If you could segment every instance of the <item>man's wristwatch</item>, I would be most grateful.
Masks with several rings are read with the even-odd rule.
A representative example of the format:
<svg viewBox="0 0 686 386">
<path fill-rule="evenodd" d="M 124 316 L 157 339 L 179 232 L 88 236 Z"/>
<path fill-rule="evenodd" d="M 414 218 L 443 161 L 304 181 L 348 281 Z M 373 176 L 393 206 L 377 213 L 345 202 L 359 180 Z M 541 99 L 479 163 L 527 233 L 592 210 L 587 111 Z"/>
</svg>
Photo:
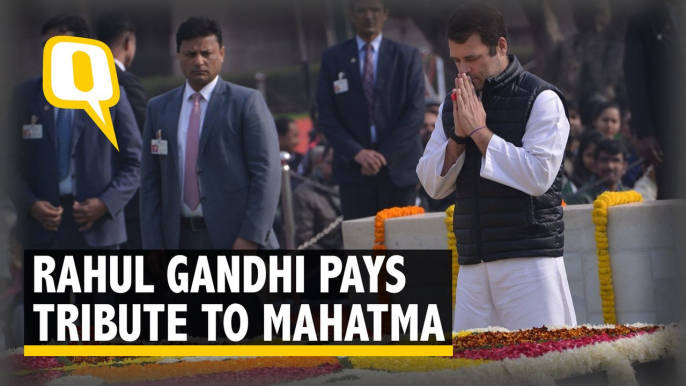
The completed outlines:
<svg viewBox="0 0 686 386">
<path fill-rule="evenodd" d="M 464 145 L 468 144 L 468 143 L 470 139 L 469 137 L 461 137 L 455 134 L 454 130 L 450 132 L 450 138 L 458 144 L 462 144 Z"/>
</svg>

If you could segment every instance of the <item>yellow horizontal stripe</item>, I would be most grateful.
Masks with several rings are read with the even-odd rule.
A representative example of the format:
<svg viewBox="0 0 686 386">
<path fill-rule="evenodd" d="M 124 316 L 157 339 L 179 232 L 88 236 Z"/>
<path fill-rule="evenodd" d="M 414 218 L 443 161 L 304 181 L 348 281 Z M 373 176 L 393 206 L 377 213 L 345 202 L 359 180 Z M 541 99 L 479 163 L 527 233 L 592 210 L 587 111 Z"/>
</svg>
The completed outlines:
<svg viewBox="0 0 686 386">
<path fill-rule="evenodd" d="M 24 356 L 165 356 L 268 356 L 453 356 L 453 345 L 395 345 L 373 346 L 351 345 L 251 345 L 148 345 L 28 345 L 24 347 Z"/>
</svg>

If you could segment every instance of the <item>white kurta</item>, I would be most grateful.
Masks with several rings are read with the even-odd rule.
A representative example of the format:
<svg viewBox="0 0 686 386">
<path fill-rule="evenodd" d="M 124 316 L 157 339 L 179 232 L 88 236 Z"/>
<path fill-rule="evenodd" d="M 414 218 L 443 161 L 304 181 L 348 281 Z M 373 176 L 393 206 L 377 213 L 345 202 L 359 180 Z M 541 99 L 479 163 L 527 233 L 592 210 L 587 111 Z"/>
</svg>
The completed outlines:
<svg viewBox="0 0 686 386">
<path fill-rule="evenodd" d="M 576 325 L 576 319 L 562 258 L 524 258 L 499 261 L 461 267 L 456 291 L 454 330 L 494 326 L 516 329 L 545 325 Z M 490 141 L 485 155 L 482 159 L 480 176 L 535 196 L 539 196 L 546 192 L 555 180 L 564 156 L 564 152 L 569 132 L 569 123 L 564 113 L 564 107 L 556 92 L 548 90 L 543 92 L 536 98 L 526 125 L 521 147 L 517 147 L 494 134 Z M 439 109 L 439 119 L 416 170 L 422 184 L 429 195 L 436 199 L 447 197 L 455 188 L 455 181 L 463 166 L 465 154 L 461 155 L 445 176 L 441 176 L 448 139 L 445 135 L 441 118 L 443 105 Z"/>
</svg>

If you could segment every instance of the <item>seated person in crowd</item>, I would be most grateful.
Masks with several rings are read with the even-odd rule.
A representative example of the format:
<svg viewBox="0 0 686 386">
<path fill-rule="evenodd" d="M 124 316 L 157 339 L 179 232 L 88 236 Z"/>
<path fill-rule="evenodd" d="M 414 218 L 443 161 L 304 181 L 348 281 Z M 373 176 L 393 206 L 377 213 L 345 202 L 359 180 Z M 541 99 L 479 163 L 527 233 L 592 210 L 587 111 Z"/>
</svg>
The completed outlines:
<svg viewBox="0 0 686 386">
<path fill-rule="evenodd" d="M 300 141 L 298 128 L 296 122 L 292 119 L 288 117 L 278 117 L 275 121 L 276 128 L 278 133 L 279 147 L 281 152 L 287 152 L 291 157 L 288 163 L 291 170 L 297 172 L 303 157 L 303 155 L 295 151 L 296 147 L 298 146 Z"/>
<path fill-rule="evenodd" d="M 438 118 L 438 114 L 431 110 L 427 109 L 425 113 L 423 126 L 420 129 L 420 135 L 422 143 L 424 149 L 430 138 L 433 131 L 434 131 L 436 122 Z"/>
<path fill-rule="evenodd" d="M 427 97 L 425 103 L 425 107 L 427 112 L 432 112 L 436 115 L 438 115 L 440 106 L 443 102 L 443 99 L 439 97 Z"/>
<path fill-rule="evenodd" d="M 340 198 L 337 187 L 332 183 L 332 171 L 333 147 L 318 146 L 310 151 L 312 171 L 308 181 L 302 183 L 293 191 L 293 208 L 296 227 L 295 240 L 296 247 L 301 245 L 325 229 L 341 215 Z M 306 249 L 343 249 L 342 227 L 339 225 L 328 234 Z"/>
<path fill-rule="evenodd" d="M 582 123 L 579 107 L 577 102 L 572 101 L 568 101 L 568 118 L 570 125 L 570 135 L 578 140 L 583 134 L 586 130 Z M 574 146 L 575 151 L 578 146 L 579 145 Z"/>
<path fill-rule="evenodd" d="M 590 179 L 594 172 L 594 166 L 595 162 L 594 155 L 597 144 L 603 140 L 603 135 L 599 132 L 595 130 L 589 130 L 582 134 L 579 140 L 579 144 L 574 161 L 573 171 L 568 180 L 564 183 L 562 191 L 563 197 L 567 203 L 567 196 L 576 193 L 580 187 L 586 183 Z"/>
<path fill-rule="evenodd" d="M 275 125 L 277 130 L 280 152 L 287 152 L 290 156 L 288 163 L 290 171 L 301 174 L 301 164 L 303 160 L 303 155 L 295 151 L 300 142 L 298 127 L 294 120 L 286 116 L 275 117 Z M 280 198 L 273 222 L 273 230 L 279 243 L 280 247 L 284 248 L 286 244 L 283 222 L 283 215 Z M 300 179 L 296 178 L 291 175 L 290 182 L 291 190 L 295 189 L 300 183 Z"/>
<path fill-rule="evenodd" d="M 611 102 L 607 102 L 600 105 L 594 113 L 592 124 L 594 129 L 600 132 L 608 139 L 617 139 L 620 132 L 622 120 L 621 119 L 621 110 L 618 104 Z"/>
<path fill-rule="evenodd" d="M 579 102 L 579 113 L 582 124 L 584 127 L 589 129 L 593 128 L 593 123 L 596 114 L 599 110 L 602 105 L 606 104 L 609 100 L 604 96 L 596 92 L 580 99 Z"/>
<path fill-rule="evenodd" d="M 570 179 L 574 169 L 574 162 L 578 155 L 579 139 L 584 132 L 584 128 L 582 124 L 577 103 L 572 101 L 568 101 L 568 118 L 570 125 L 570 129 L 566 147 L 565 149 L 564 162 L 563 185 L 571 188 L 575 188 L 574 184 L 569 184 Z M 573 193 L 573 189 L 572 191 L 564 192 L 562 193 Z"/>
<path fill-rule="evenodd" d="M 594 202 L 596 198 L 604 192 L 609 191 L 613 192 L 630 190 L 621 183 L 621 179 L 626 172 L 628 166 L 627 161 L 628 152 L 622 141 L 606 139 L 596 145 L 595 154 L 595 172 L 586 184 L 579 188 L 578 192 L 565 198 L 566 204 L 589 204 Z"/>
<path fill-rule="evenodd" d="M 626 147 L 628 152 L 627 162 L 630 167 L 622 179 L 622 183 L 628 187 L 632 188 L 643 173 L 642 165 L 638 162 L 638 158 L 633 143 L 633 137 L 630 132 L 621 130 L 623 123 L 623 116 L 621 107 L 616 102 L 607 102 L 600 105 L 594 115 L 593 122 L 593 127 L 607 138 L 622 141 Z"/>
</svg>

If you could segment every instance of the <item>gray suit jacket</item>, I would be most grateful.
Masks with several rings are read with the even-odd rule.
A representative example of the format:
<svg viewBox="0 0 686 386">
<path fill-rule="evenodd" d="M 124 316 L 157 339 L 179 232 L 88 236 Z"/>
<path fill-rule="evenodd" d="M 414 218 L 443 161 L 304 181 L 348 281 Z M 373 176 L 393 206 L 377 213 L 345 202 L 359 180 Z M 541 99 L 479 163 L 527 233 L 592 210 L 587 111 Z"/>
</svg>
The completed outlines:
<svg viewBox="0 0 686 386">
<path fill-rule="evenodd" d="M 239 237 L 252 241 L 264 248 L 277 248 L 278 244 L 271 228 L 280 194 L 280 163 L 277 133 L 272 116 L 259 92 L 226 82 L 220 77 L 211 97 L 202 127 L 199 148 L 197 177 L 199 182 L 204 217 L 213 246 L 218 249 L 231 249 L 235 240 Z M 144 249 L 177 249 L 179 245 L 181 208 L 181 190 L 178 166 L 178 152 L 177 133 L 184 85 L 150 100 L 147 111 L 144 132 L 141 183 L 141 219 Z M 168 155 L 153 155 L 149 146 L 160 130 L 162 139 L 168 141 Z"/>
<path fill-rule="evenodd" d="M 97 221 L 91 229 L 83 232 L 86 243 L 92 247 L 109 247 L 126 242 L 125 219 L 123 209 L 134 194 L 139 185 L 141 146 L 141 136 L 124 90 L 120 89 L 120 100 L 110 111 L 120 151 L 116 150 L 84 110 L 74 110 L 72 149 L 74 164 L 73 176 L 75 187 L 75 199 L 81 202 L 89 198 L 99 197 L 108 209 L 108 213 Z M 16 185 L 18 210 L 24 226 L 25 242 L 29 247 L 44 247 L 49 245 L 56 233 L 47 230 L 29 215 L 30 208 L 37 200 L 47 200 L 54 206 L 60 206 L 58 160 L 54 108 L 46 101 L 42 87 L 42 76 L 21 83 L 15 90 L 14 101 L 15 122 L 12 126 L 20 153 L 20 174 Z M 20 125 L 31 123 L 32 117 L 37 117 L 36 123 L 43 126 L 43 135 L 42 139 L 22 140 Z"/>
</svg>

